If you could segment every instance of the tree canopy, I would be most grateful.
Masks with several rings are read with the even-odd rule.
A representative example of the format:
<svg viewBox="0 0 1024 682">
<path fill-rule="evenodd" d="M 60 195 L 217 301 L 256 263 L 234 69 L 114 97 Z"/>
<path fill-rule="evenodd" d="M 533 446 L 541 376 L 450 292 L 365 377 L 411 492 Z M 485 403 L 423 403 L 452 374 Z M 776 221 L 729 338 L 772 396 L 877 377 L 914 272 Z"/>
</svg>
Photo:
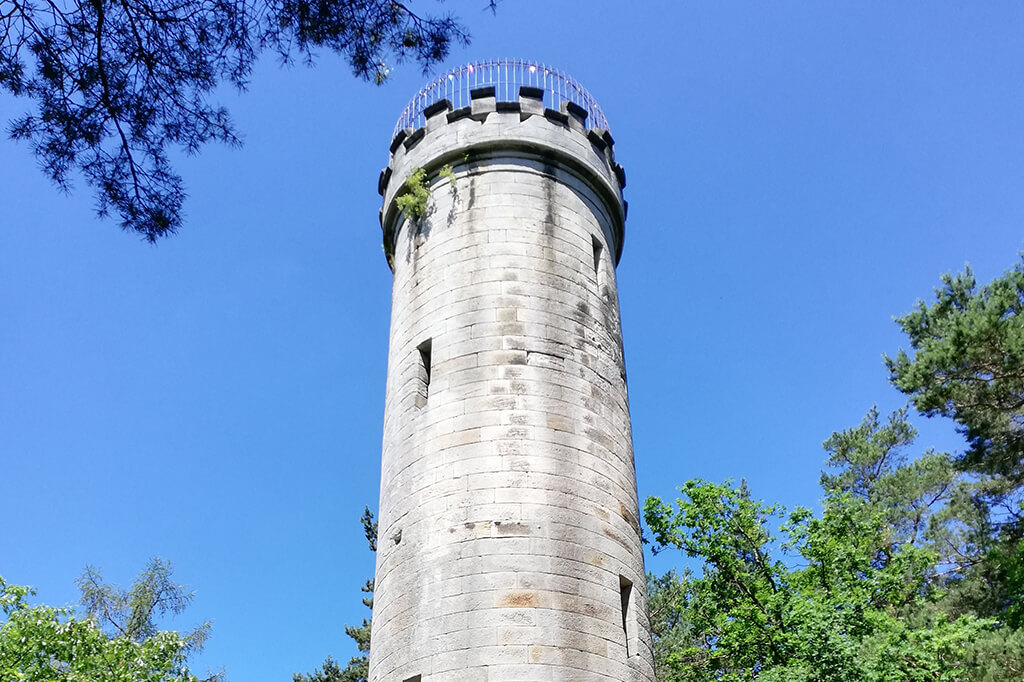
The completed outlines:
<svg viewBox="0 0 1024 682">
<path fill-rule="evenodd" d="M 919 681 L 992 682 L 1024 678 L 1024 363 L 1024 261 L 986 286 L 979 286 L 969 268 L 961 274 L 944 276 L 934 304 L 918 303 L 914 311 L 896 320 L 910 340 L 911 352 L 885 359 L 893 382 L 923 415 L 952 417 L 967 441 L 964 453 L 911 452 L 917 435 L 905 407 L 883 419 L 873 407 L 858 426 L 833 433 L 823 444 L 827 456 L 820 515 L 802 507 L 790 511 L 754 499 L 746 485 L 689 480 L 674 505 L 649 497 L 644 512 L 657 551 L 675 547 L 700 564 L 699 571 L 648 577 L 658 679 L 664 682 L 767 680 L 831 682 Z"/>
<path fill-rule="evenodd" d="M 44 172 L 65 191 L 79 172 L 95 191 L 98 214 L 117 213 L 124 229 L 138 233 L 151 242 L 176 231 L 182 225 L 183 181 L 170 164 L 168 152 L 175 147 L 193 153 L 210 140 L 236 144 L 240 141 L 227 110 L 209 102 L 210 93 L 223 82 L 245 90 L 254 61 L 265 51 L 275 52 L 281 60 L 311 63 L 319 49 L 330 50 L 346 58 L 355 76 L 381 84 L 393 64 L 412 59 L 425 69 L 446 57 L 452 43 L 468 42 L 468 31 L 451 15 L 420 15 L 395 0 L 342 0 L 338 2 L 313 2 L 309 0 L 0 0 L 0 88 L 30 101 L 30 110 L 10 124 L 11 138 L 29 143 Z"/>
<path fill-rule="evenodd" d="M 674 546 L 702 563 L 700 577 L 652 580 L 652 604 L 658 604 L 671 594 L 676 626 L 655 638 L 662 680 L 681 681 L 803 680 L 819 682 L 965 680 L 972 669 L 975 643 L 1004 635 L 996 620 L 945 609 L 948 558 L 938 540 L 950 537 L 938 517 L 953 486 L 953 468 L 937 462 L 943 455 L 931 453 L 925 461 L 902 462 L 892 451 L 913 434 L 901 412 L 882 425 L 874 409 L 859 428 L 835 434 L 826 444 L 836 471 L 823 476 L 825 495 L 821 517 L 802 507 L 789 511 L 753 499 L 745 485 L 718 484 L 697 480 L 686 482 L 674 507 L 654 497 L 647 500 L 644 513 L 658 550 Z M 1019 655 L 1007 665 L 1022 663 Z"/>
<path fill-rule="evenodd" d="M 157 629 L 156 620 L 164 614 L 180 614 L 191 600 L 192 594 L 171 580 L 172 570 L 168 562 L 154 558 L 128 591 L 103 582 L 97 569 L 88 568 L 79 580 L 84 617 L 71 608 L 29 604 L 34 591 L 29 587 L 8 584 L 0 576 L 0 609 L 5 619 L 0 625 L 0 681 L 49 682 L 56 680 L 72 680 L 79 682 L 218 682 L 223 676 L 217 673 L 202 680 L 189 671 L 188 657 L 201 648 L 209 633 L 209 624 L 205 623 L 187 633 Z"/>
<path fill-rule="evenodd" d="M 909 396 L 919 411 L 928 416 L 940 415 L 954 420 L 970 446 L 960 460 L 961 467 L 986 479 L 988 492 L 1000 497 L 1024 485 L 1024 257 L 1023 253 L 1015 267 L 986 286 L 979 286 L 970 268 L 956 275 L 944 275 L 931 305 L 919 300 L 916 309 L 896 320 L 909 339 L 912 355 L 902 350 L 895 357 L 885 359 L 893 384 Z"/>
</svg>

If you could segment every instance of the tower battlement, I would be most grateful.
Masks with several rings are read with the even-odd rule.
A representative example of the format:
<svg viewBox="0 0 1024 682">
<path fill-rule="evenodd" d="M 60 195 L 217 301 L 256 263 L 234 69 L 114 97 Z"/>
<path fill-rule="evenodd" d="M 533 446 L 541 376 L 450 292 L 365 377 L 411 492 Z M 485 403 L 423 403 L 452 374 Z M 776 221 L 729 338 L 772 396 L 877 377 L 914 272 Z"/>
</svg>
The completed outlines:
<svg viewBox="0 0 1024 682">
<path fill-rule="evenodd" d="M 579 181 L 596 190 L 613 224 L 611 239 L 615 264 L 620 259 L 624 240 L 624 227 L 628 206 L 621 195 L 626 183 L 625 170 L 615 161 L 613 137 L 607 128 L 588 127 L 589 111 L 571 100 L 561 102 L 557 110 L 544 106 L 544 89 L 520 85 L 517 102 L 497 99 L 497 85 L 472 89 L 469 93 L 470 105 L 455 109 L 451 100 L 442 99 L 424 107 L 421 113 L 424 125 L 418 128 L 400 128 L 391 142 L 389 164 L 380 173 L 377 192 L 384 198 L 380 219 L 384 235 L 384 248 L 390 264 L 394 251 L 393 241 L 400 214 L 394 200 L 408 189 L 404 183 L 413 170 L 423 168 L 429 179 L 437 180 L 437 172 L 447 164 L 457 173 L 492 158 L 504 156 L 557 164 Z"/>
</svg>

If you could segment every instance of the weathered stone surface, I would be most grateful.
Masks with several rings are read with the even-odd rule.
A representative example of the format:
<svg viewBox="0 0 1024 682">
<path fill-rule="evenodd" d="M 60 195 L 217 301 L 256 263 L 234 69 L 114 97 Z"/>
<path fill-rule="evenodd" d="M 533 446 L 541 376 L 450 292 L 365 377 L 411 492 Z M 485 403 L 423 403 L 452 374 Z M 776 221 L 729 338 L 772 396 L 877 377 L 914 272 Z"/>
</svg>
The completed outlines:
<svg viewBox="0 0 1024 682">
<path fill-rule="evenodd" d="M 395 139 L 385 190 L 383 229 L 394 282 L 382 460 L 382 479 L 370 677 L 371 682 L 420 682 L 653 681 L 637 498 L 615 276 L 623 235 L 623 207 L 610 136 L 586 134 L 577 111 L 545 117 L 532 92 L 524 92 L 517 111 L 495 106 L 492 92 L 480 91 L 465 116 L 438 105 L 427 127 Z M 409 223 L 393 202 L 412 170 L 421 167 L 427 170 L 431 198 L 426 219 Z M 625 628 L 622 604 L 623 584 L 633 585 Z M 437 173 L 446 163 L 455 171 L 454 184 Z"/>
</svg>

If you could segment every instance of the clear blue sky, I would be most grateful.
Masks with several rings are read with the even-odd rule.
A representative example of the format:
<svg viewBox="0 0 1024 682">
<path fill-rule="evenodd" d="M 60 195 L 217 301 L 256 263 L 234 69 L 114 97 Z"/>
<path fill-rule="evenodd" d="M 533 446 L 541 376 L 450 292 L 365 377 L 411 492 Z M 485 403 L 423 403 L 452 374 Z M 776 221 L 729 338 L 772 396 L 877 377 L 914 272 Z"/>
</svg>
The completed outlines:
<svg viewBox="0 0 1024 682">
<path fill-rule="evenodd" d="M 89 563 L 126 584 L 151 555 L 170 559 L 198 597 L 175 628 L 212 618 L 214 635 L 198 667 L 224 667 L 233 682 L 287 682 L 331 653 L 345 661 L 354 651 L 342 627 L 363 617 L 359 588 L 374 565 L 357 520 L 364 505 L 376 506 L 391 279 L 381 251 L 376 187 L 395 119 L 426 78 L 414 64 L 398 67 L 384 88 L 355 81 L 339 59 L 324 55 L 316 69 L 261 63 L 248 94 L 222 93 L 247 141 L 241 150 L 213 146 L 178 162 L 189 189 L 187 225 L 154 248 L 93 217 L 87 188 L 65 197 L 47 183 L 25 146 L 0 141 L 0 571 L 10 582 L 34 584 L 48 604 L 75 601 L 74 577 Z M 475 38 L 471 48 L 455 50 L 447 66 L 485 57 L 525 57 L 556 65 L 586 84 L 606 111 L 628 179 L 629 221 L 619 279 L 640 495 L 670 496 L 686 478 L 746 478 L 758 497 L 791 505 L 817 502 L 822 439 L 858 422 L 873 402 L 890 411 L 904 401 L 888 384 L 880 356 L 904 342 L 891 319 L 931 293 L 941 274 L 971 263 L 984 281 L 1012 266 L 1024 242 L 1024 5 L 1017 2 L 567 2 L 506 0 L 492 17 L 480 0 L 444 4 L 464 17 Z M 956 445 L 943 424 L 922 422 L 922 445 Z M 26 104 L 0 97 L 0 120 L 18 115 Z M 676 558 L 661 555 L 647 566 L 663 572 Z"/>
</svg>

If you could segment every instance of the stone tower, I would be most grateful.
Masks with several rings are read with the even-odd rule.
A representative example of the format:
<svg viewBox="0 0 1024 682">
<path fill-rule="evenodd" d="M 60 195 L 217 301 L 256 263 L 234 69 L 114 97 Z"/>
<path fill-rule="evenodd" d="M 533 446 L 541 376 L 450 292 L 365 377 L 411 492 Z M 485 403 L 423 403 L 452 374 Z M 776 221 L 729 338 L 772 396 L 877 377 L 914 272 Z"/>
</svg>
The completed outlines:
<svg viewBox="0 0 1024 682">
<path fill-rule="evenodd" d="M 600 108 L 574 80 L 548 67 L 521 61 L 478 62 L 439 77 L 416 96 L 400 119 L 380 181 L 384 250 L 394 275 L 384 432 L 370 682 L 649 681 L 654 679 L 615 270 L 623 246 L 625 180 Z"/>
</svg>

